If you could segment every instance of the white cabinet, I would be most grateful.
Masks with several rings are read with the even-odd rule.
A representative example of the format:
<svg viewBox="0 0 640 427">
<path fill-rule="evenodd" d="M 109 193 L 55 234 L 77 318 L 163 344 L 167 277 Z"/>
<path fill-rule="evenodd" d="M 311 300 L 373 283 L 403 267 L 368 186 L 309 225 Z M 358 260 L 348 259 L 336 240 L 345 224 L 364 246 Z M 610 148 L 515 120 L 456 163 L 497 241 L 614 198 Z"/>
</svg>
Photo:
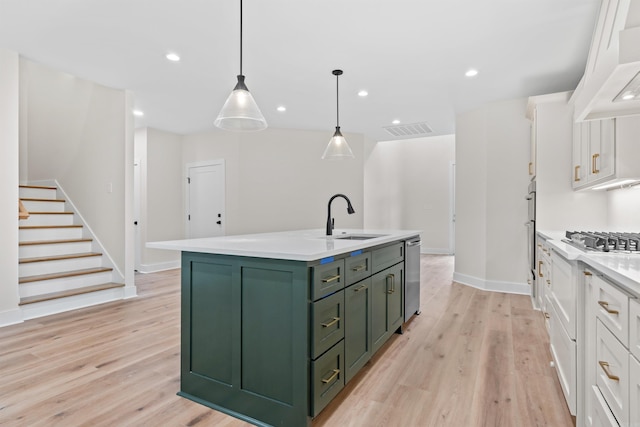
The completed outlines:
<svg viewBox="0 0 640 427">
<path fill-rule="evenodd" d="M 615 119 L 606 119 L 575 123 L 574 127 L 573 148 L 573 188 L 578 189 L 606 181 L 615 175 L 615 143 L 616 139 L 615 126 Z"/>
<path fill-rule="evenodd" d="M 549 332 L 550 348 L 557 375 L 569 409 L 572 415 L 576 415 L 576 407 L 577 403 L 576 362 L 577 353 L 576 346 L 576 342 L 569 337 L 562 323 L 554 306 L 551 306 L 549 312 Z"/>
<path fill-rule="evenodd" d="M 528 173 L 531 178 L 534 178 L 536 175 L 536 168 L 537 134 L 537 112 L 535 108 L 531 111 L 532 117 L 530 136 L 530 149 L 528 169 Z"/>
<path fill-rule="evenodd" d="M 596 386 L 593 386 L 590 391 L 589 395 L 591 412 L 587 420 L 587 425 L 591 427 L 620 427 L 610 410 L 606 402 L 602 396 L 599 390 Z"/>
<path fill-rule="evenodd" d="M 592 367 L 596 369 L 596 384 L 606 401 L 614 416 L 619 423 L 624 426 L 628 425 L 629 403 L 629 354 L 627 350 L 605 326 L 598 319 L 597 323 L 596 356 L 596 361 L 597 365 Z"/>
<path fill-rule="evenodd" d="M 632 355 L 630 355 L 629 364 L 630 381 L 629 398 L 629 426 L 640 426 L 640 362 Z"/>
<path fill-rule="evenodd" d="M 538 237 L 537 244 L 537 251 L 536 255 L 537 265 L 536 277 L 537 299 L 537 303 L 543 312 L 547 320 L 549 317 L 549 312 L 551 309 L 551 287 L 552 283 L 551 270 L 551 250 L 547 241 Z M 546 322 L 547 328 L 549 327 L 548 322 Z"/>
<path fill-rule="evenodd" d="M 577 308 L 577 275 L 572 270 L 577 268 L 576 262 L 569 262 L 555 252 L 551 250 L 551 266 L 552 284 L 550 288 L 551 294 L 551 301 L 557 313 L 560 322 L 566 330 L 567 334 L 572 340 L 576 340 Z"/>
<path fill-rule="evenodd" d="M 640 361 L 640 301 L 633 299 L 629 303 L 629 348 L 632 354 Z"/>
<path fill-rule="evenodd" d="M 640 116 L 633 116 L 574 123 L 573 132 L 572 173 L 572 186 L 574 190 L 603 186 L 612 187 L 631 184 L 640 180 L 640 144 L 638 144 L 638 136 L 640 132 Z"/>
</svg>

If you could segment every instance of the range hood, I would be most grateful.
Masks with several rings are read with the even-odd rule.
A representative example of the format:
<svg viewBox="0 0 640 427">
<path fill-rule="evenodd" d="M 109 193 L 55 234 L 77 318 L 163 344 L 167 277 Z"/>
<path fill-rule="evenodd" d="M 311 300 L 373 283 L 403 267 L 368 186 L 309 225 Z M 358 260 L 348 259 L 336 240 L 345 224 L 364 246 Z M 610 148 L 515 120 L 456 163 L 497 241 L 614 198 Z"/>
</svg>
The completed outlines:
<svg viewBox="0 0 640 427">
<path fill-rule="evenodd" d="M 640 0 L 603 0 L 591 45 L 584 75 L 570 100 L 574 103 L 574 121 L 581 121 L 640 114 L 640 95 L 627 100 L 622 98 L 630 98 L 629 92 L 640 93 Z"/>
</svg>

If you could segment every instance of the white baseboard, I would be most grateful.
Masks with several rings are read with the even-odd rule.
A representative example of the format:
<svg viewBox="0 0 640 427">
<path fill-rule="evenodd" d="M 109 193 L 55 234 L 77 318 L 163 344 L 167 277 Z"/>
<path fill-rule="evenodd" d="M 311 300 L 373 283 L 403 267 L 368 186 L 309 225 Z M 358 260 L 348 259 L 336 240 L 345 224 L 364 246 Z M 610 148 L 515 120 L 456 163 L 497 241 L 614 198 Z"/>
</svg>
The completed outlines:
<svg viewBox="0 0 640 427">
<path fill-rule="evenodd" d="M 181 267 L 180 260 L 176 260 L 174 261 L 170 261 L 162 263 L 150 264 L 141 264 L 138 270 L 139 273 L 145 274 L 163 271 L 167 270 L 176 269 Z"/>
<path fill-rule="evenodd" d="M 126 286 L 123 288 L 124 294 L 123 298 L 126 299 L 137 297 L 137 287 L 135 286 Z"/>
<path fill-rule="evenodd" d="M 420 252 L 421 254 L 436 255 L 453 255 L 448 248 L 429 248 L 421 247 L 421 251 Z"/>
<path fill-rule="evenodd" d="M 18 308 L 6 311 L 0 313 L 0 327 L 2 327 L 20 323 L 24 321 L 22 314 L 22 311 Z"/>
<path fill-rule="evenodd" d="M 456 282 L 479 289 L 488 291 L 509 293 L 514 294 L 527 295 L 531 295 L 531 287 L 525 283 L 521 283 L 497 281 L 490 281 L 454 272 L 453 279 Z"/>
</svg>

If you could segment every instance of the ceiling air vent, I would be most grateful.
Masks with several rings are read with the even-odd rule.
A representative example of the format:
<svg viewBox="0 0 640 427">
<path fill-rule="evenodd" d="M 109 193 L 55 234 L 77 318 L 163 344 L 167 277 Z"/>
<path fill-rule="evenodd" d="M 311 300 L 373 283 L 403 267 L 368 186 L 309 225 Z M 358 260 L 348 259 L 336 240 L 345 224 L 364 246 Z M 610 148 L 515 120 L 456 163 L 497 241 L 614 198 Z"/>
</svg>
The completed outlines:
<svg viewBox="0 0 640 427">
<path fill-rule="evenodd" d="M 424 122 L 408 124 L 383 127 L 387 132 L 393 136 L 398 137 L 412 137 L 425 136 L 432 133 L 433 131 L 428 124 Z"/>
</svg>

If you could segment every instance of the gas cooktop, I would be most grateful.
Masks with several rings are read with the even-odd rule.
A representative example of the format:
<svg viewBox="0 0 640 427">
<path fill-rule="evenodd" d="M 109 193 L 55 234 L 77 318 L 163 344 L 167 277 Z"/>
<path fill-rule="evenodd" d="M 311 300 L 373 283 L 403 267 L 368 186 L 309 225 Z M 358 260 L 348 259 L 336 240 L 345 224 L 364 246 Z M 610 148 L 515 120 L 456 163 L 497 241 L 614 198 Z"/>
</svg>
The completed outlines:
<svg viewBox="0 0 640 427">
<path fill-rule="evenodd" d="M 622 232 L 603 232 L 567 231 L 565 240 L 563 241 L 576 247 L 586 251 L 592 251 L 618 253 L 636 253 L 640 254 L 640 233 Z"/>
</svg>

